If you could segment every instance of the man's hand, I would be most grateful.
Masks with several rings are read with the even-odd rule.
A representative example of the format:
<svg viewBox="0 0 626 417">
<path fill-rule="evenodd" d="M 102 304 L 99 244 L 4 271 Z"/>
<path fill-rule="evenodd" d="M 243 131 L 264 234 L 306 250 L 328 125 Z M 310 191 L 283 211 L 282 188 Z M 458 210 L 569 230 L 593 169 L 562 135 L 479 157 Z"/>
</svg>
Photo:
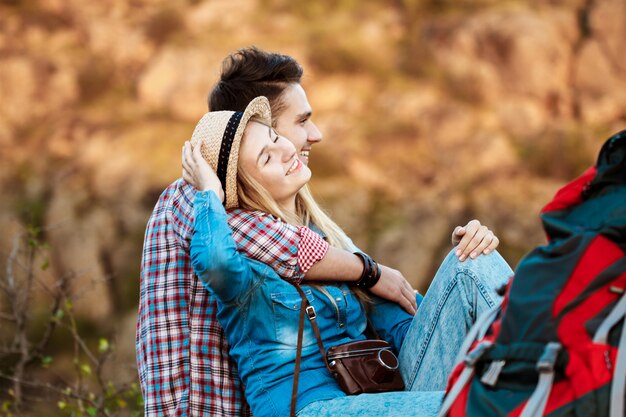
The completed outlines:
<svg viewBox="0 0 626 417">
<path fill-rule="evenodd" d="M 395 302 L 405 309 L 409 314 L 414 315 L 417 310 L 415 291 L 400 272 L 380 264 L 381 272 L 381 276 L 376 285 L 369 289 L 372 294 L 390 301 Z"/>
<path fill-rule="evenodd" d="M 481 254 L 487 255 L 496 249 L 499 244 L 499 240 L 492 231 L 485 226 L 481 225 L 479 221 L 474 219 L 469 222 L 465 227 L 457 226 L 452 234 L 452 242 L 453 246 L 457 246 L 455 253 L 459 258 L 460 261 L 464 261 L 468 256 L 473 260 Z"/>
<path fill-rule="evenodd" d="M 196 146 L 192 151 L 190 142 L 186 141 L 183 147 L 182 154 L 182 164 L 183 168 L 182 175 L 184 180 L 193 186 L 198 190 L 203 191 L 213 190 L 222 202 L 224 199 L 224 194 L 221 183 L 216 174 L 209 164 L 202 156 L 200 151 L 201 145 Z"/>
</svg>

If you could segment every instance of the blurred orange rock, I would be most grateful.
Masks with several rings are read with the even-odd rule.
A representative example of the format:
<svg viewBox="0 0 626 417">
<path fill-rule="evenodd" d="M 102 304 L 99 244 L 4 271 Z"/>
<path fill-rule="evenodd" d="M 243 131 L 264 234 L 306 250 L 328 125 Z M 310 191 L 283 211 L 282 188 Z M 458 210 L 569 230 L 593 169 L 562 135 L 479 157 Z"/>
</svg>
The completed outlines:
<svg viewBox="0 0 626 417">
<path fill-rule="evenodd" d="M 172 48 L 167 48 L 159 53 L 140 78 L 138 88 L 138 93 L 142 104 L 156 111 L 166 111 L 184 120 L 197 121 L 207 110 L 207 99 L 208 93 L 219 73 L 220 64 L 223 57 L 212 54 L 208 51 L 193 49 L 184 50 Z"/>
<path fill-rule="evenodd" d="M 511 7 L 480 12 L 449 27 L 431 46 L 435 58 L 443 70 L 459 88 L 469 90 L 464 94 L 495 107 L 504 97 L 527 98 L 538 102 L 545 111 L 557 116 L 565 114 L 570 100 L 569 85 L 569 61 L 571 54 L 570 40 L 563 35 L 563 19 L 558 16 L 556 20 L 549 13 L 536 11 L 517 5 Z"/>
<path fill-rule="evenodd" d="M 595 124 L 602 124 L 624 116 L 626 105 L 626 80 L 618 73 L 598 41 L 593 40 L 585 43 L 578 57 L 576 71 L 576 88 L 579 98 L 581 116 L 586 123 Z"/>
<path fill-rule="evenodd" d="M 77 0 L 43 0 L 35 2 L 6 2 L 0 6 L 0 181 L 3 191 L 0 231 L 33 218 L 56 227 L 46 236 L 54 253 L 52 268 L 58 274 L 76 273 L 75 288 L 92 288 L 81 307 L 96 320 L 135 309 L 141 243 L 146 221 L 161 190 L 180 175 L 180 145 L 192 133 L 194 124 L 207 109 L 206 98 L 218 75 L 224 55 L 251 44 L 295 56 L 306 68 L 303 82 L 325 140 L 312 151 L 313 190 L 360 247 L 382 262 L 401 270 L 423 289 L 449 246 L 451 229 L 477 216 L 502 238 L 502 250 L 513 262 L 542 239 L 536 212 L 558 186 L 591 163 L 605 135 L 624 127 L 626 100 L 626 56 L 620 52 L 626 36 L 624 0 L 483 1 L 466 2 L 394 2 L 319 1 L 298 3 L 281 0 L 194 0 L 165 3 L 160 0 L 107 0 L 92 2 Z"/>
</svg>

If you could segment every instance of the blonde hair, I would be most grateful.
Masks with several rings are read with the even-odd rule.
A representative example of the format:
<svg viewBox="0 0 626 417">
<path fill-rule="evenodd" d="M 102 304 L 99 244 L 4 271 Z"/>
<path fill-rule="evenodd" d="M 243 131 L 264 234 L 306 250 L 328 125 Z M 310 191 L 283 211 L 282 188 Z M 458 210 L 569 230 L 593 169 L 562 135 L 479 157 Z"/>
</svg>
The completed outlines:
<svg viewBox="0 0 626 417">
<path fill-rule="evenodd" d="M 292 213 L 284 210 L 280 206 L 264 187 L 243 169 L 238 160 L 237 177 L 237 190 L 240 207 L 249 210 L 257 210 L 265 212 L 293 225 L 306 226 L 313 224 L 321 230 L 326 236 L 330 245 L 347 250 L 352 249 L 349 239 L 341 229 L 318 205 L 311 194 L 308 185 L 304 185 L 298 192 L 296 196 L 296 212 Z M 250 120 L 267 126 L 263 120 L 253 115 Z"/>
<path fill-rule="evenodd" d="M 341 229 L 319 206 L 311 194 L 308 185 L 304 185 L 298 192 L 296 196 L 295 213 L 282 209 L 266 189 L 240 166 L 238 166 L 237 189 L 240 207 L 247 210 L 258 210 L 272 215 L 289 224 L 300 226 L 307 226 L 314 225 L 324 233 L 328 242 L 332 246 L 352 252 L 353 247 L 349 239 Z M 365 291 L 353 286 L 352 290 L 366 308 L 371 304 L 371 300 Z M 324 292 L 323 287 L 315 286 Z"/>
<path fill-rule="evenodd" d="M 258 210 L 272 215 L 289 224 L 300 226 L 309 226 L 313 224 L 325 234 L 330 245 L 336 247 L 347 250 L 352 249 L 349 239 L 339 227 L 319 206 L 311 194 L 308 185 L 303 186 L 296 195 L 296 213 L 284 210 L 260 184 L 243 169 L 238 167 L 238 194 L 240 207 L 249 210 Z"/>
</svg>

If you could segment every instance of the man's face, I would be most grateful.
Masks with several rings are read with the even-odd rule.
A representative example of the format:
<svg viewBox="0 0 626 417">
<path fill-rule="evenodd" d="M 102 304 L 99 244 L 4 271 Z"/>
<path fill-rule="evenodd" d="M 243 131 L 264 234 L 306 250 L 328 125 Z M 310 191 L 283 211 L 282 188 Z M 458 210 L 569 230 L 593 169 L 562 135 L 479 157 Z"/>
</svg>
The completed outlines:
<svg viewBox="0 0 626 417">
<path fill-rule="evenodd" d="M 283 93 L 282 100 L 284 108 L 280 115 L 276 119 L 276 132 L 290 140 L 294 145 L 300 159 L 304 164 L 308 164 L 309 158 L 309 153 L 312 146 L 322 140 L 322 134 L 311 120 L 312 110 L 302 86 L 298 82 L 288 86 Z"/>
</svg>

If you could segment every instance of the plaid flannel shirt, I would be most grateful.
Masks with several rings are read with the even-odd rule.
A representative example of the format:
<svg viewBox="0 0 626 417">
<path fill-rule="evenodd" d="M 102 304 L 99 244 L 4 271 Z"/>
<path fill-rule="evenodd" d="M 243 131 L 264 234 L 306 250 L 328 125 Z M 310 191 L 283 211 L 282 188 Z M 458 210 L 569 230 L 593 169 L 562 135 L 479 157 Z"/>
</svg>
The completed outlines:
<svg viewBox="0 0 626 417">
<path fill-rule="evenodd" d="M 189 246 L 193 231 L 193 204 L 195 189 L 180 179 L 170 185 L 161 195 L 147 224 L 141 265 L 140 294 L 136 339 L 137 364 L 145 407 L 145 416 L 250 416 L 236 368 L 228 354 L 229 349 L 223 331 L 216 318 L 216 303 L 214 298 L 202 285 L 193 272 L 189 257 Z M 250 257 L 272 266 L 282 278 L 299 281 L 313 264 L 323 258 L 329 245 L 316 233 L 305 227 L 297 227 L 281 222 L 268 214 L 237 209 L 229 211 L 229 221 L 238 249 Z"/>
</svg>

